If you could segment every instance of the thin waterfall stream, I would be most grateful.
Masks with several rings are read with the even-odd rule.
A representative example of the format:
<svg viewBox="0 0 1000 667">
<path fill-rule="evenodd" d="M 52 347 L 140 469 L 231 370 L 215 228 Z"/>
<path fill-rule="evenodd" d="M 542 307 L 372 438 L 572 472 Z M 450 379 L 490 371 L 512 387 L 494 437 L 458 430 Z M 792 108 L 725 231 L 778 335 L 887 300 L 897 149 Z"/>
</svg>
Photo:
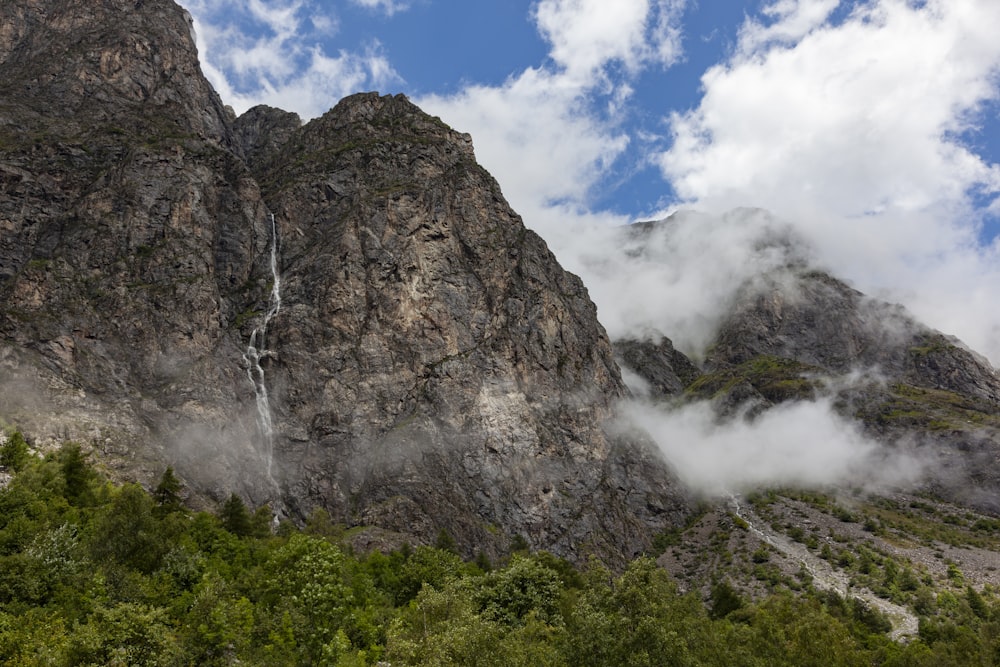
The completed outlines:
<svg viewBox="0 0 1000 667">
<path fill-rule="evenodd" d="M 254 387 L 257 411 L 257 418 L 263 441 L 266 469 L 269 480 L 276 486 L 272 473 L 274 441 L 274 433 L 272 417 L 262 361 L 273 354 L 267 347 L 267 333 L 268 325 L 281 309 L 281 277 L 278 268 L 278 241 L 275 215 L 271 214 L 271 235 L 270 268 L 272 276 L 272 286 L 267 310 L 261 324 L 252 331 L 246 351 L 243 356 L 248 376 Z"/>
</svg>

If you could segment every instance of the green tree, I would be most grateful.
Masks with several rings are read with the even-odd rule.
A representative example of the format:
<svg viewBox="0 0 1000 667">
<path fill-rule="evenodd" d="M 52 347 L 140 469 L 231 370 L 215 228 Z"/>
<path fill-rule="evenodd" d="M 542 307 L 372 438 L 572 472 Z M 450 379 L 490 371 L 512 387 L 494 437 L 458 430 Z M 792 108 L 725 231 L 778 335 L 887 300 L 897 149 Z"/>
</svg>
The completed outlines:
<svg viewBox="0 0 1000 667">
<path fill-rule="evenodd" d="M 264 567 L 264 588 L 260 600 L 271 609 L 272 627 L 279 628 L 287 615 L 289 620 L 293 639 L 301 653 L 301 663 L 322 663 L 321 657 L 332 652 L 342 654 L 350 649 L 371 650 L 381 642 L 377 623 L 377 610 L 383 603 L 378 597 L 374 583 L 358 562 L 325 539 L 297 534 L 270 555 Z M 350 641 L 345 647 L 339 632 Z"/>
<path fill-rule="evenodd" d="M 475 597 L 480 613 L 485 619 L 509 626 L 522 626 L 530 613 L 541 622 L 559 625 L 562 621 L 559 609 L 559 602 L 562 590 L 559 574 L 531 558 L 515 555 L 508 567 L 488 574 Z"/>
<path fill-rule="evenodd" d="M 153 493 L 154 498 L 161 514 L 165 514 L 182 509 L 180 493 L 182 486 L 181 482 L 176 476 L 172 466 L 168 466 L 162 475 Z"/>
<path fill-rule="evenodd" d="M 328 511 L 322 507 L 316 507 L 310 513 L 306 520 L 304 532 L 311 535 L 315 535 L 330 538 L 336 540 L 343 536 L 344 530 L 342 525 L 334 523 L 332 518 Z"/>
<path fill-rule="evenodd" d="M 970 584 L 966 589 L 966 599 L 973 614 L 980 619 L 987 619 L 989 616 L 989 610 L 981 594 L 973 587 Z"/>
<path fill-rule="evenodd" d="M 109 562 L 147 574 L 157 569 L 169 546 L 168 540 L 169 536 L 164 534 L 163 525 L 155 516 L 153 500 L 142 488 L 134 484 L 125 484 L 120 489 L 109 506 L 102 509 L 96 519 L 92 535 L 92 551 L 98 562 Z"/>
<path fill-rule="evenodd" d="M 180 648 L 171 630 L 164 610 L 133 603 L 122 603 L 110 608 L 98 607 L 86 624 L 77 626 L 70 638 L 66 656 L 66 664 L 79 665 L 126 665 L 140 667 L 157 667 L 177 664 Z"/>
<path fill-rule="evenodd" d="M 417 595 L 424 584 L 440 587 L 449 580 L 461 576 L 463 569 L 463 563 L 460 557 L 451 552 L 425 546 L 420 546 L 411 553 L 403 562 L 398 580 L 398 588 L 395 592 L 394 599 L 397 604 L 403 604 L 411 600 Z"/>
<path fill-rule="evenodd" d="M 15 431 L 8 436 L 2 446 L 0 446 L 0 466 L 6 467 L 17 472 L 21 471 L 28 461 L 30 457 L 28 445 L 20 431 Z"/>
<path fill-rule="evenodd" d="M 458 554 L 458 546 L 455 540 L 446 529 L 441 528 L 438 533 L 434 544 L 435 548 L 443 551 L 447 551 Z"/>
<path fill-rule="evenodd" d="M 272 533 L 272 525 L 274 518 L 273 512 L 269 504 L 264 504 L 256 509 L 251 517 L 250 524 L 250 534 L 256 538 L 264 538 L 269 537 Z"/>
<path fill-rule="evenodd" d="M 223 527 L 231 533 L 240 537 L 245 537 L 251 535 L 253 531 L 252 518 L 243 500 L 236 494 L 232 493 L 221 509 L 220 517 Z"/>
<path fill-rule="evenodd" d="M 632 563 L 620 577 L 612 580 L 604 567 L 593 567 L 585 576 L 586 586 L 580 599 L 566 619 L 567 633 L 565 648 L 568 663 L 607 666 L 633 666 L 713 664 L 741 664 L 722 655 L 730 647 L 724 632 L 726 625 L 713 627 L 700 600 L 691 595 L 679 595 L 670 575 L 648 558 L 640 558 Z"/>
<path fill-rule="evenodd" d="M 90 465 L 86 456 L 82 453 L 80 445 L 73 443 L 67 443 L 61 448 L 59 456 L 60 467 L 65 484 L 65 496 L 73 506 L 84 506 L 90 504 L 93 500 L 93 493 L 92 484 L 97 480 L 97 475 Z"/>
<path fill-rule="evenodd" d="M 386 656 L 391 664 L 410 665 L 457 665 L 478 666 L 509 664 L 502 661 L 501 643 L 502 631 L 501 627 L 484 619 L 476 613 L 469 580 L 454 579 L 442 585 L 440 589 L 427 585 L 422 588 L 412 603 L 405 608 L 389 630 L 386 647 Z"/>
<path fill-rule="evenodd" d="M 727 616 L 731 613 L 740 609 L 743 605 L 743 600 L 735 589 L 727 581 L 718 581 L 711 587 L 710 594 L 710 616 L 715 619 L 723 618 Z"/>
<path fill-rule="evenodd" d="M 54 665 L 67 664 L 65 653 L 68 641 L 65 620 L 57 610 L 51 609 L 34 608 L 15 615 L 0 610 L 0 664 L 14 666 Z"/>
<path fill-rule="evenodd" d="M 244 662 L 251 649 L 254 607 L 250 600 L 241 594 L 232 583 L 220 576 L 218 572 L 213 571 L 206 574 L 196 587 L 188 610 L 185 615 L 182 633 L 186 656 L 192 665 L 229 665 Z"/>
<path fill-rule="evenodd" d="M 818 600 L 797 598 L 786 592 L 769 598 L 746 615 L 746 621 L 753 632 L 748 638 L 751 652 L 763 664 L 794 667 L 809 665 L 828 667 L 859 667 L 873 664 L 872 658 L 851 634 L 848 627 L 829 614 Z"/>
</svg>

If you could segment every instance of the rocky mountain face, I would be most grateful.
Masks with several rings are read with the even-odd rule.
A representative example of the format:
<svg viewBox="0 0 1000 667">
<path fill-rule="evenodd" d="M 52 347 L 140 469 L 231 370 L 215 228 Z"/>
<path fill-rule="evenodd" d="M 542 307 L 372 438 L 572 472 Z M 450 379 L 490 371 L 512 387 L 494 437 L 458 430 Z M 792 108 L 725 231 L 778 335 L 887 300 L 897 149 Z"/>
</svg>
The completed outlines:
<svg viewBox="0 0 1000 667">
<path fill-rule="evenodd" d="M 188 15 L 170 2 L 4 2 L 0 15 L 4 31 L 0 46 L 0 191 L 0 309 L 5 417 L 24 423 L 42 443 L 71 437 L 98 447 L 108 462 L 148 476 L 168 458 L 167 448 L 180 442 L 209 453 L 213 435 L 224 431 L 236 461 L 254 458 L 255 425 L 243 417 L 245 370 L 221 359 L 239 359 L 243 345 L 232 325 L 251 285 L 266 282 L 267 212 L 257 186 L 240 158 L 223 105 L 199 72 Z M 219 491 L 231 484 L 221 475 Z"/>
<path fill-rule="evenodd" d="M 307 125 L 278 109 L 256 108 L 235 119 L 200 74 L 188 15 L 169 0 L 13 0 L 0 7 L 0 416 L 21 426 L 39 447 L 67 439 L 80 441 L 120 476 L 149 481 L 172 463 L 198 502 L 237 493 L 255 504 L 266 502 L 297 519 L 322 506 L 338 521 L 427 541 L 446 529 L 466 552 L 502 553 L 515 538 L 575 559 L 591 552 L 622 559 L 647 548 L 653 534 L 684 520 L 688 501 L 648 443 L 610 434 L 604 427 L 615 401 L 626 393 L 607 338 L 580 279 L 562 270 L 546 246 L 507 205 L 497 184 L 475 161 L 471 141 L 399 96 L 356 95 Z"/>
<path fill-rule="evenodd" d="M 1000 375 L 989 363 L 956 340 L 919 323 L 901 307 L 868 297 L 826 273 L 809 268 L 791 239 L 771 239 L 767 243 L 781 243 L 789 259 L 787 266 L 755 278 L 737 293 L 699 368 L 673 347 L 668 337 L 658 341 L 619 341 L 614 344 L 620 363 L 648 383 L 654 396 L 715 401 L 721 416 L 754 415 L 784 402 L 834 395 L 836 408 L 845 416 L 859 421 L 867 433 L 891 449 L 905 449 L 922 462 L 925 471 L 924 488 L 940 496 L 993 513 L 1000 512 Z M 634 232 L 647 235 L 652 227 L 672 224 L 670 220 L 644 224 Z"/>
</svg>

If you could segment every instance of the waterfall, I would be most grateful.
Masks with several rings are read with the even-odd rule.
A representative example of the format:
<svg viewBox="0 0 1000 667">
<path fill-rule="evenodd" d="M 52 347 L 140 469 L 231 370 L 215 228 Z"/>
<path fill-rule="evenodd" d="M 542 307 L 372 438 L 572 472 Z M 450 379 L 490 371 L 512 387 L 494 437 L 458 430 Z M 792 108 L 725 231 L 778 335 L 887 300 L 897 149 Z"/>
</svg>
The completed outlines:
<svg viewBox="0 0 1000 667">
<path fill-rule="evenodd" d="M 764 533 L 760 528 L 756 527 L 750 517 L 742 513 L 739 498 L 734 494 L 728 494 L 729 501 L 735 515 L 746 523 L 750 531 L 754 533 L 760 540 L 780 550 L 780 547 L 774 538 Z"/>
<path fill-rule="evenodd" d="M 275 216 L 271 213 L 271 239 L 270 266 L 272 277 L 272 286 L 267 310 L 261 324 L 252 331 L 246 352 L 243 356 L 248 376 L 254 387 L 259 425 L 263 439 L 268 478 L 273 482 L 272 469 L 274 435 L 272 419 L 262 360 L 273 354 L 267 348 L 266 338 L 268 325 L 281 309 L 281 280 L 278 268 L 278 243 Z"/>
</svg>

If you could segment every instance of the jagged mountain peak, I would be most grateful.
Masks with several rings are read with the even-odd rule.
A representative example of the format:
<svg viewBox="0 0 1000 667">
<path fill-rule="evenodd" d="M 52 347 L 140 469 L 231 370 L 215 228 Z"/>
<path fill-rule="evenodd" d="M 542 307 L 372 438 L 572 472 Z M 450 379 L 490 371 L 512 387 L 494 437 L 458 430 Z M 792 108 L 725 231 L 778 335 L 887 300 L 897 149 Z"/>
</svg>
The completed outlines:
<svg viewBox="0 0 1000 667">
<path fill-rule="evenodd" d="M 919 322 L 901 306 L 869 297 L 824 271 L 804 270 L 769 275 L 744 288 L 730 316 L 720 330 L 705 364 L 708 369 L 741 363 L 760 355 L 787 358 L 834 373 L 846 373 L 852 370 L 874 369 L 888 377 L 931 388 L 960 392 L 1000 406 L 1000 378 L 984 359 L 970 351 L 958 341 Z"/>
<path fill-rule="evenodd" d="M 249 168 L 256 173 L 259 168 L 270 160 L 302 125 L 302 121 L 297 114 L 265 105 L 258 105 L 246 111 L 233 122 L 233 136 Z"/>
<path fill-rule="evenodd" d="M 171 1 L 63 0 L 36 2 L 7 2 L 0 10 L 0 96 L 20 111 L 16 121 L 46 144 L 53 138 L 97 140 L 104 135 L 119 136 L 142 132 L 149 139 L 160 136 L 190 136 L 228 143 L 227 113 L 219 97 L 200 73 L 190 15 Z M 119 107 L 129 108 L 129 113 L 119 113 Z"/>
</svg>

